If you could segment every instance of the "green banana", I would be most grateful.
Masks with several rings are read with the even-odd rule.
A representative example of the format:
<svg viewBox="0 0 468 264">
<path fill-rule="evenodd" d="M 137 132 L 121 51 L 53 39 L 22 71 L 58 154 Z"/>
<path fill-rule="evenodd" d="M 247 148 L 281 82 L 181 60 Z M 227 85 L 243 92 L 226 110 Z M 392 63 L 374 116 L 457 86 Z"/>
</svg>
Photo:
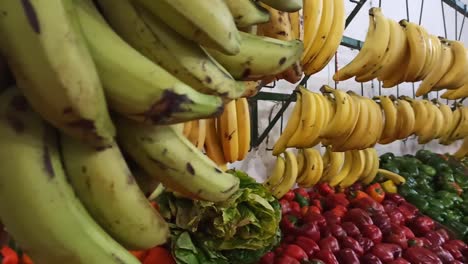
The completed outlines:
<svg viewBox="0 0 468 264">
<path fill-rule="evenodd" d="M 90 0 L 74 0 L 79 20 L 105 89 L 109 104 L 112 109 L 132 119 L 149 123 L 168 124 L 215 116 L 222 111 L 223 105 L 220 97 L 202 94 L 194 90 L 142 55 L 118 36 L 107 23 Z"/>
<path fill-rule="evenodd" d="M 139 187 L 142 191 L 144 193 L 145 197 L 150 197 L 151 194 L 160 186 L 162 186 L 158 180 L 153 177 L 152 177 L 145 172 L 145 171 L 140 168 L 131 168 L 131 170 Z"/>
<path fill-rule="evenodd" d="M 238 89 L 233 78 L 222 69 L 218 65 L 200 46 L 193 42 L 184 38 L 166 25 L 158 18 L 150 14 L 144 9 L 139 6 L 135 6 L 130 0 L 98 0 L 99 6 L 107 20 L 113 28 L 122 38 L 145 56 L 169 72 L 177 78 L 193 88 L 203 93 L 221 95 L 233 99 L 238 97 L 244 92 Z"/>
<path fill-rule="evenodd" d="M 254 25 L 268 22 L 270 19 L 270 15 L 268 11 L 262 7 L 252 0 L 224 0 L 226 3 L 233 17 L 237 27 L 246 27 Z"/>
<path fill-rule="evenodd" d="M 294 12 L 298 11 L 302 8 L 303 4 L 303 0 L 260 0 L 260 2 L 262 2 L 269 6 L 281 11 L 290 12 Z"/>
<path fill-rule="evenodd" d="M 86 42 L 82 37 L 71 0 L 30 1 L 0 1 L 0 9 L 5 15 L 0 16 L 0 49 L 15 77 L 18 86 L 23 92 L 35 110 L 39 112 L 41 116 L 67 134 L 85 141 L 97 147 L 104 147 L 111 143 L 115 134 L 115 130 L 108 112 L 103 90 L 92 59 L 86 46 Z"/>
<path fill-rule="evenodd" d="M 134 0 L 154 15 L 158 17 L 181 35 L 202 45 L 208 47 L 218 50 L 226 54 L 233 55 L 239 53 L 240 39 L 239 34 L 232 16 L 224 0 L 197 1 L 175 0 Z"/>
<path fill-rule="evenodd" d="M 237 55 L 229 56 L 215 50 L 207 48 L 208 52 L 235 78 L 241 80 L 257 80 L 261 79 L 265 76 L 274 75 L 287 69 L 299 59 L 303 51 L 303 43 L 299 40 L 285 41 L 267 37 L 258 36 L 240 31 L 241 39 L 242 37 L 240 51 Z"/>
<path fill-rule="evenodd" d="M 136 183 L 120 151 L 119 147 L 115 144 L 111 147 L 104 150 L 97 150 L 66 136 L 61 136 L 61 143 L 65 170 L 76 193 L 95 220 L 117 241 L 127 248 L 143 250 L 165 243 L 169 235 L 168 224 L 151 205 Z"/>
<path fill-rule="evenodd" d="M 125 151 L 133 159 L 150 175 L 154 177 L 167 187 L 171 189 L 193 198 L 217 202 L 225 200 L 238 190 L 239 184 L 239 179 L 230 174 L 223 172 L 217 168 L 216 164 L 212 161 L 200 151 L 179 131 L 173 126 L 153 126 L 135 122 L 125 118 L 119 117 L 117 122 L 119 131 L 118 137 L 119 143 Z"/>
<path fill-rule="evenodd" d="M 111 238 L 94 220 L 79 201 L 67 180 L 61 163 L 56 131 L 37 115 L 17 89 L 10 88 L 0 95 L 0 165 L 2 169 L 0 180 L 0 218 L 11 236 L 32 259 L 36 264 L 78 264 L 89 263 L 112 264 L 136 264 L 141 263 L 125 249 Z"/>
</svg>

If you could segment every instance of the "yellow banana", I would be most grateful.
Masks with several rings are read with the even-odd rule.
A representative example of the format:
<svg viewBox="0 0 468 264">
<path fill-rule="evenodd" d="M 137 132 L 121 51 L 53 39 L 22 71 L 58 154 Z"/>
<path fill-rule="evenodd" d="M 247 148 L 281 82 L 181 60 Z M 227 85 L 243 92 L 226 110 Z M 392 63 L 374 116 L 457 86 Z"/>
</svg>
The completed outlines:
<svg viewBox="0 0 468 264">
<path fill-rule="evenodd" d="M 313 93 L 312 93 L 302 86 L 299 86 L 299 93 L 301 93 L 301 100 L 302 98 L 301 107 L 301 119 L 299 125 L 294 133 L 288 141 L 287 146 L 290 147 L 305 147 L 307 143 L 308 139 L 307 135 L 309 135 L 310 131 L 314 132 L 316 128 L 317 124 L 317 120 L 316 116 L 317 112 L 317 105 Z"/>
<path fill-rule="evenodd" d="M 413 135 L 416 120 L 415 119 L 415 114 L 409 102 L 398 98 L 397 103 L 397 116 L 398 114 L 397 122 L 397 126 L 396 124 L 397 130 L 396 139 L 403 139 L 409 137 L 412 133 Z"/>
<path fill-rule="evenodd" d="M 293 39 L 303 40 L 303 36 L 301 24 L 301 16 L 298 10 L 297 12 L 287 13 L 289 14 L 289 18 L 291 25 L 291 34 Z"/>
<path fill-rule="evenodd" d="M 459 99 L 464 97 L 468 97 L 468 81 L 467 83 L 460 87 L 456 89 L 450 90 L 448 90 L 441 95 L 441 98 L 454 100 Z"/>
<path fill-rule="evenodd" d="M 409 47 L 409 63 L 404 80 L 407 81 L 415 81 L 417 77 L 423 68 L 425 62 L 427 45 L 426 47 L 426 39 L 427 35 L 425 35 L 421 27 L 417 24 L 404 19 L 399 22 L 404 29 L 408 39 Z"/>
<path fill-rule="evenodd" d="M 205 119 L 202 119 L 198 120 L 198 136 L 196 145 L 199 150 L 203 150 L 205 141 L 206 139 L 206 121 Z"/>
<path fill-rule="evenodd" d="M 304 153 L 302 149 L 298 149 L 298 151 L 296 155 L 296 157 L 298 165 L 298 180 L 301 174 L 304 169 L 305 165 L 305 160 Z"/>
<path fill-rule="evenodd" d="M 369 148 L 375 146 L 380 139 L 384 128 L 385 123 L 383 119 L 383 115 L 381 107 L 375 101 L 370 98 L 364 98 L 366 104 L 368 104 L 368 108 L 370 109 L 369 122 L 368 135 L 369 139 L 369 143 L 363 146 L 363 148 Z"/>
<path fill-rule="evenodd" d="M 236 100 L 237 122 L 239 147 L 238 150 L 238 156 L 237 160 L 243 160 L 249 152 L 250 146 L 251 137 L 250 130 L 251 132 L 250 125 L 250 115 L 248 102 L 246 98 L 240 98 Z"/>
<path fill-rule="evenodd" d="M 415 121 L 414 134 L 419 135 L 421 130 L 422 130 L 425 125 L 425 121 L 426 123 L 429 115 L 426 106 L 424 105 L 428 102 L 424 100 L 414 100 L 407 97 L 405 97 L 405 100 L 410 100 L 411 105 L 415 113 Z"/>
<path fill-rule="evenodd" d="M 365 161 L 364 152 L 361 150 L 353 150 L 352 152 L 351 150 L 352 156 L 352 167 L 348 175 L 340 182 L 339 186 L 343 188 L 349 187 L 357 181 L 363 172 L 365 168 Z"/>
<path fill-rule="evenodd" d="M 282 181 L 285 170 L 286 164 L 285 159 L 281 156 L 277 156 L 275 164 L 273 169 L 272 172 L 269 177 L 263 184 L 263 185 L 271 191 L 275 187 Z"/>
<path fill-rule="evenodd" d="M 188 138 L 191 132 L 192 124 L 193 121 L 187 121 L 189 122 L 184 122 L 183 131 L 183 135 Z"/>
<path fill-rule="evenodd" d="M 348 176 L 353 166 L 353 158 L 352 151 L 347 151 L 345 152 L 344 153 L 344 162 L 342 167 L 340 171 L 334 175 L 331 175 L 329 181 L 330 186 L 334 187 L 336 186 Z"/>
<path fill-rule="evenodd" d="M 446 126 L 446 120 L 444 120 L 444 116 L 440 109 L 434 104 L 430 104 L 435 114 L 435 118 L 433 130 L 434 131 L 432 139 L 437 139 L 441 137 Z"/>
<path fill-rule="evenodd" d="M 329 158 L 329 162 L 327 162 L 327 164 L 324 169 L 323 174 L 320 180 L 322 182 L 327 182 L 329 181 L 336 175 L 340 172 L 345 161 L 345 153 L 343 152 L 332 152 L 330 148 L 328 146 L 325 153 Z"/>
<path fill-rule="evenodd" d="M 440 139 L 439 138 L 439 143 L 444 145 L 448 145 L 450 144 L 454 141 L 452 136 L 455 130 L 459 124 L 461 119 L 461 109 L 459 105 L 456 105 L 456 107 L 454 111 L 453 110 L 453 115 L 452 122 L 448 124 L 448 128 L 445 134 L 444 133 Z"/>
<path fill-rule="evenodd" d="M 188 136 L 189 141 L 194 145 L 197 146 L 197 142 L 199 138 L 199 120 L 194 120 L 192 121 L 191 122 L 191 126 L 190 133 Z"/>
<path fill-rule="evenodd" d="M 298 184 L 300 187 L 309 188 L 316 184 L 321 177 L 323 172 L 323 161 L 319 151 L 313 148 L 304 149 L 304 153 L 306 160 L 306 167 L 301 176 L 304 176 L 299 180 L 298 178 Z"/>
<path fill-rule="evenodd" d="M 432 69 L 434 61 L 438 57 L 434 57 L 434 53 L 436 50 L 434 49 L 433 42 L 431 36 L 426 30 L 426 29 L 420 26 L 419 25 L 419 29 L 420 29 L 422 33 L 423 39 L 425 42 L 426 47 L 425 54 L 424 62 L 423 66 L 420 71 L 416 76 L 414 80 L 415 81 L 419 81 L 424 79 Z M 436 45 L 438 45 L 438 42 L 436 42 Z"/>
<path fill-rule="evenodd" d="M 214 118 L 206 120 L 206 131 L 205 148 L 206 153 L 209 158 L 214 161 L 217 165 L 221 167 L 225 167 L 227 162 L 224 157 L 221 141 L 218 133 L 216 127 L 216 120 Z"/>
<path fill-rule="evenodd" d="M 452 137 L 455 140 L 461 139 L 467 136 L 468 136 L 468 107 L 464 106 L 460 106 L 459 109 L 461 110 L 461 114 L 460 121 L 452 134 L 451 138 Z"/>
<path fill-rule="evenodd" d="M 397 121 L 397 110 L 395 106 L 389 96 L 380 96 L 380 103 L 383 109 L 385 117 L 385 124 L 382 135 L 380 137 L 379 143 L 382 144 L 387 144 L 393 142 L 393 137 L 395 134 L 396 127 Z"/>
<path fill-rule="evenodd" d="M 423 126 L 422 127 L 416 134 L 418 137 L 418 143 L 421 144 L 425 144 L 429 142 L 431 140 L 434 133 L 433 129 L 435 125 L 436 115 L 433 108 L 432 109 L 432 105 L 431 101 L 423 100 L 423 106 L 426 110 L 427 114 L 427 118 L 426 119 L 421 122 L 423 122 Z"/>
<path fill-rule="evenodd" d="M 378 173 L 379 173 L 385 178 L 391 180 L 396 184 L 398 185 L 403 184 L 406 182 L 406 179 L 400 175 L 390 171 L 383 169 L 378 169 Z"/>
<path fill-rule="evenodd" d="M 326 129 L 323 134 L 323 138 L 330 139 L 346 135 L 352 130 L 356 123 L 358 118 L 357 113 L 357 107 L 354 103 L 350 95 L 345 92 L 332 88 L 324 84 L 321 89 L 323 93 L 324 92 L 331 93 L 334 95 L 336 103 L 336 110 L 335 114 L 333 118 Z"/>
<path fill-rule="evenodd" d="M 374 148 L 369 148 L 362 150 L 362 151 L 364 155 L 364 169 L 360 176 L 359 175 L 359 180 L 361 180 L 365 179 L 370 176 L 371 173 L 373 168 L 374 160 L 374 156 L 371 150 Z"/>
<path fill-rule="evenodd" d="M 283 179 L 279 185 L 274 188 L 272 192 L 274 196 L 278 199 L 282 197 L 293 187 L 296 182 L 297 177 L 298 173 L 297 161 L 295 155 L 290 151 L 285 151 L 285 160 L 286 164 Z"/>
<path fill-rule="evenodd" d="M 454 157 L 458 159 L 461 159 L 468 156 L 468 137 L 465 137 L 463 140 L 462 144 L 458 150 L 453 154 Z"/>
<path fill-rule="evenodd" d="M 448 70 L 443 77 L 439 80 L 435 86 L 436 88 L 449 89 L 455 89 L 460 87 L 465 84 L 466 77 L 468 73 L 468 58 L 467 60 L 468 53 L 462 42 L 458 41 L 449 41 L 451 50 L 453 55 L 453 62 Z"/>
<path fill-rule="evenodd" d="M 377 174 L 379 169 L 379 159 L 378 154 L 375 148 L 370 148 L 369 151 L 373 158 L 372 168 L 369 174 L 363 181 L 364 184 L 369 184 L 373 181 Z"/>
<path fill-rule="evenodd" d="M 291 116 L 289 118 L 286 126 L 283 132 L 278 139 L 275 144 L 273 148 L 272 154 L 276 156 L 277 156 L 282 153 L 283 153 L 291 136 L 294 134 L 298 127 L 300 123 L 302 108 L 302 104 L 301 93 L 297 93 L 297 100 L 292 112 Z"/>
<path fill-rule="evenodd" d="M 312 55 L 311 52 L 313 48 L 316 49 L 321 43 L 315 44 L 318 39 L 321 38 L 321 34 L 323 34 L 325 28 L 331 26 L 333 17 L 333 5 L 332 1 L 320 0 L 305 0 L 304 3 L 304 50 L 303 54 L 301 58 L 301 64 L 305 65 Z"/>
<path fill-rule="evenodd" d="M 441 132 L 440 137 L 442 137 L 447 134 L 450 128 L 450 125 L 453 121 L 453 113 L 451 109 L 448 105 L 440 103 L 439 104 L 439 108 L 442 113 L 444 121 L 444 123 L 443 128 Z"/>
<path fill-rule="evenodd" d="M 226 104 L 223 114 L 218 118 L 219 126 L 219 131 L 221 139 L 225 160 L 232 163 L 237 160 L 238 155 L 239 151 L 239 135 L 237 125 L 237 119 L 236 104 L 234 100 Z"/>
</svg>

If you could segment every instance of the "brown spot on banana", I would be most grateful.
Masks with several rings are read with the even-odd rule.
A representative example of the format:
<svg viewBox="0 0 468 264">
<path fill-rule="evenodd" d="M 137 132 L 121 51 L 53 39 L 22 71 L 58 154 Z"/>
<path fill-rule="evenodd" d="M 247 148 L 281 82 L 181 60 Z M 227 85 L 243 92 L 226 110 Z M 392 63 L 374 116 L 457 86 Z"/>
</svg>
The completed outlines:
<svg viewBox="0 0 468 264">
<path fill-rule="evenodd" d="M 30 0 L 21 0 L 21 3 L 23 7 L 23 9 L 30 25 L 34 32 L 35 32 L 38 34 L 40 34 L 40 24 L 38 20 L 37 14 Z"/>
<path fill-rule="evenodd" d="M 186 165 L 186 169 L 191 175 L 195 175 L 195 171 L 193 167 L 189 161 Z"/>
<path fill-rule="evenodd" d="M 54 178 L 55 174 L 52 163 L 50 153 L 49 147 L 46 142 L 44 142 L 42 158 L 43 160 L 44 169 L 49 176 L 50 178 Z"/>
<path fill-rule="evenodd" d="M 287 59 L 286 57 L 282 57 L 279 61 L 279 65 L 283 65 L 285 63 Z"/>
</svg>

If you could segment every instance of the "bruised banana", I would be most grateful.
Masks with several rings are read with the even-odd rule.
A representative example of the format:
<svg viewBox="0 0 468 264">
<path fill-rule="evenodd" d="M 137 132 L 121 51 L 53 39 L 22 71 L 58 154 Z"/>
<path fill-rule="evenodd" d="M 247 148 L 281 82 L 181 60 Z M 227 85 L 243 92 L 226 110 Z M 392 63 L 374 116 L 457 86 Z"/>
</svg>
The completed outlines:
<svg viewBox="0 0 468 264">
<path fill-rule="evenodd" d="M 136 5 L 130 0 L 97 0 L 105 17 L 109 22 L 112 27 L 122 38 L 143 55 L 157 64 L 183 82 L 202 93 L 219 95 L 229 98 L 238 98 L 243 92 L 232 77 L 210 57 L 206 53 L 200 46 L 189 40 L 184 38 L 157 18 L 144 9 Z"/>
<path fill-rule="evenodd" d="M 192 144 L 178 131 L 172 126 L 151 126 L 118 117 L 119 139 L 122 147 L 147 173 L 156 178 L 167 187 L 189 197 L 216 202 L 225 200 L 238 190 L 239 186 L 239 180 L 233 175 L 222 172 L 213 161 L 207 157 Z"/>
<path fill-rule="evenodd" d="M 286 163 L 285 159 L 281 156 L 277 156 L 274 167 L 271 174 L 263 184 L 263 185 L 271 191 L 272 190 L 282 181 L 283 177 L 285 171 Z"/>
<path fill-rule="evenodd" d="M 156 1 L 150 0 L 132 0 L 135 1 L 154 15 L 158 17 L 177 32 L 186 38 L 206 47 L 209 47 L 218 50 L 224 54 L 233 55 L 238 53 L 240 49 L 240 41 L 239 32 L 235 24 L 234 19 L 227 5 L 224 0 L 198 1 L 172 0 L 160 0 Z"/>
<path fill-rule="evenodd" d="M 147 249 L 165 243 L 169 235 L 169 226 L 147 200 L 137 184 L 120 151 L 119 147 L 115 144 L 104 150 L 97 150 L 71 138 L 63 135 L 61 139 L 61 144 L 65 168 L 68 178 L 76 193 L 94 219 L 117 241 L 129 249 Z"/>
<path fill-rule="evenodd" d="M 252 0 L 224 0 L 228 7 L 234 19 L 236 26 L 242 28 L 258 24 L 266 23 L 270 20 L 270 16 L 268 12 L 262 7 Z"/>
<path fill-rule="evenodd" d="M 284 71 L 299 59 L 303 50 L 303 46 L 302 42 L 298 40 L 284 41 L 271 38 L 253 35 L 248 33 L 240 32 L 241 40 L 240 52 L 232 56 L 226 55 L 218 51 L 211 49 L 207 49 L 210 54 L 237 80 L 258 80 L 269 75 L 274 75 Z"/>
<path fill-rule="evenodd" d="M 260 0 L 260 2 L 262 2 L 269 6 L 270 6 L 278 10 L 286 12 L 294 12 L 298 11 L 303 8 L 302 7 L 302 1 L 300 0 Z"/>
<path fill-rule="evenodd" d="M 96 69 L 77 22 L 76 13 L 73 8 L 72 0 L 53 0 L 49 1 L 0 1 L 0 9 L 6 14 L 0 18 L 0 51 L 3 55 L 14 75 L 18 86 L 36 111 L 45 119 L 65 133 L 90 144 L 96 147 L 106 147 L 111 143 L 116 133 L 108 112 L 103 90 Z M 67 44 L 58 46 L 58 42 Z"/>
<path fill-rule="evenodd" d="M 136 264 L 141 263 L 125 249 L 110 237 L 89 214 L 80 201 L 68 181 L 62 166 L 56 131 L 37 115 L 31 108 L 18 90 L 11 88 L 2 93 L 0 100 L 0 140 L 2 147 L 0 151 L 0 158 L 3 175 L 0 179 L 0 217 L 8 232 L 36 263 L 61 263 L 74 264 L 91 263 Z"/>
<path fill-rule="evenodd" d="M 92 2 L 88 0 L 74 0 L 80 23 L 87 41 L 101 79 L 103 83 L 110 106 L 113 110 L 127 117 L 138 121 L 159 124 L 170 124 L 208 117 L 216 115 L 221 111 L 223 106 L 221 98 L 214 96 L 202 94 L 194 90 L 142 55 L 126 43 L 109 27 Z"/>
<path fill-rule="evenodd" d="M 231 163 L 237 161 L 239 153 L 239 138 L 238 119 L 235 100 L 234 100 L 226 104 L 224 111 L 218 119 L 218 133 L 219 133 L 223 149 L 225 160 Z"/>
</svg>

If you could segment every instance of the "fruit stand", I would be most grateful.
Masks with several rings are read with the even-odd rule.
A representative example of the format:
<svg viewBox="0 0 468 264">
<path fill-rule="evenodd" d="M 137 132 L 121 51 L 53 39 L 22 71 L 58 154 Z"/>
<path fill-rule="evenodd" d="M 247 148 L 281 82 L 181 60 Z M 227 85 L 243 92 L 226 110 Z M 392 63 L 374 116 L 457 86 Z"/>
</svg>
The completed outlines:
<svg viewBox="0 0 468 264">
<path fill-rule="evenodd" d="M 0 264 L 336 264 L 406 264 L 468 264 L 468 101 L 468 35 L 464 29 L 468 3 L 457 0 L 382 1 L 352 0 L 13 0 L 0 3 Z"/>
</svg>

